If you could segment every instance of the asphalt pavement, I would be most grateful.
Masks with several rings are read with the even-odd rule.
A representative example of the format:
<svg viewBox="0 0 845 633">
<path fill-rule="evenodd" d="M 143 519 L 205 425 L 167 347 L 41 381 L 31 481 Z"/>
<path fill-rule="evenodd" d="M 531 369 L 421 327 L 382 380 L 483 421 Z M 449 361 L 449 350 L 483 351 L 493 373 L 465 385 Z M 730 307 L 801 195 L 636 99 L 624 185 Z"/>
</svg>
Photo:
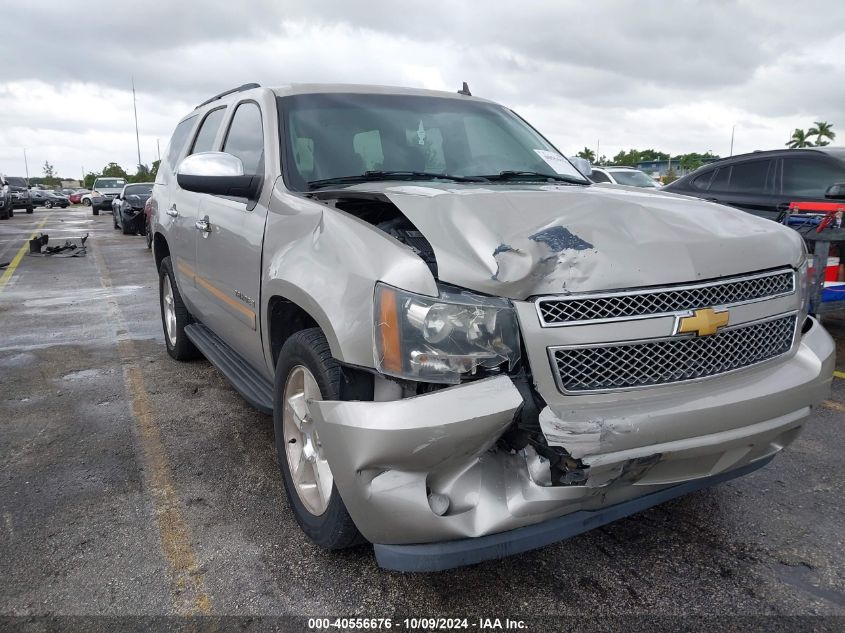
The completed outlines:
<svg viewBox="0 0 845 633">
<path fill-rule="evenodd" d="M 843 527 L 845 476 L 845 380 L 835 379 L 831 399 L 816 411 L 801 437 L 769 466 L 747 477 L 679 499 L 567 541 L 531 553 L 452 571 L 422 576 L 381 571 L 367 545 L 339 553 L 320 551 L 303 536 L 285 502 L 273 444 L 272 420 L 250 408 L 206 360 L 178 364 L 166 354 L 161 330 L 156 271 L 143 236 L 125 236 L 112 228 L 112 215 L 92 216 L 88 208 L 23 213 L 0 223 L 0 262 L 11 260 L 34 231 L 48 233 L 51 245 L 90 233 L 86 257 L 61 259 L 23 255 L 14 270 L 0 276 L 0 615 L 289 615 L 519 617 L 638 615 L 845 615 L 845 553 Z M 831 320 L 828 324 L 845 339 L 845 328 Z"/>
</svg>

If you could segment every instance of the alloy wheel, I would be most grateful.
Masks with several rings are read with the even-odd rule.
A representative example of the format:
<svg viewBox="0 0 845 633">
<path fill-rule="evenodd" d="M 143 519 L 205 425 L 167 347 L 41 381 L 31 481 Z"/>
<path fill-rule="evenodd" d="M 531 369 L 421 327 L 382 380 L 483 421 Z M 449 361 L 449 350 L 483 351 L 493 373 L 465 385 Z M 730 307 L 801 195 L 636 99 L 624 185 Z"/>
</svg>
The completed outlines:
<svg viewBox="0 0 845 633">
<path fill-rule="evenodd" d="M 283 413 L 283 425 L 286 457 L 289 471 L 299 499 L 311 514 L 318 516 L 325 512 L 330 500 L 333 484 L 333 478 L 328 462 L 324 459 L 318 435 L 308 412 L 307 401 L 322 400 L 321 392 L 315 378 L 308 368 L 298 364 L 291 371 L 286 380 L 283 395 L 284 408 Z"/>
</svg>

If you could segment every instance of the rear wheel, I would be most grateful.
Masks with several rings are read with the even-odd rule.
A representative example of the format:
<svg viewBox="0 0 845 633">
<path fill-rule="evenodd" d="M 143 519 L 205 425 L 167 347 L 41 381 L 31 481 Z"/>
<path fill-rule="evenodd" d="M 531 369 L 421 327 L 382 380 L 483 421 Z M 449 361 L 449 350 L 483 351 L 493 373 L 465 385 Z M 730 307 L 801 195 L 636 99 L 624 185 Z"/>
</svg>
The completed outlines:
<svg viewBox="0 0 845 633">
<path fill-rule="evenodd" d="M 341 549 L 364 542 L 349 514 L 334 483 L 330 467 L 323 454 L 322 444 L 309 414 L 307 402 L 322 399 L 336 400 L 340 398 L 340 386 L 343 379 L 341 368 L 331 355 L 325 336 L 317 327 L 297 332 L 285 342 L 280 352 L 275 374 L 274 405 L 274 431 L 279 466 L 282 472 L 288 502 L 301 528 L 309 538 L 322 547 L 329 549 Z"/>
<path fill-rule="evenodd" d="M 91 200 L 88 198 L 83 198 L 82 201 L 83 206 L 92 206 Z"/>
<path fill-rule="evenodd" d="M 124 235 L 133 235 L 137 232 L 134 230 L 129 226 L 124 218 L 121 218 L 122 224 L 122 231 Z"/>
<path fill-rule="evenodd" d="M 147 248 L 150 249 L 152 248 L 152 234 L 150 225 L 149 221 L 146 221 L 146 226 L 145 235 Z"/>
<path fill-rule="evenodd" d="M 26 212 L 27 214 L 31 214 L 34 212 L 34 208 L 33 206 L 30 206 L 26 207 Z"/>
<path fill-rule="evenodd" d="M 159 267 L 160 287 L 160 302 L 163 328 L 168 354 L 176 360 L 187 360 L 199 357 L 199 352 L 184 332 L 184 328 L 193 322 L 192 318 L 181 298 L 172 268 L 171 258 L 168 256 L 163 259 Z"/>
<path fill-rule="evenodd" d="M 94 216 L 98 216 L 99 214 L 99 209 L 92 203 L 91 205 L 92 209 L 92 213 Z"/>
</svg>

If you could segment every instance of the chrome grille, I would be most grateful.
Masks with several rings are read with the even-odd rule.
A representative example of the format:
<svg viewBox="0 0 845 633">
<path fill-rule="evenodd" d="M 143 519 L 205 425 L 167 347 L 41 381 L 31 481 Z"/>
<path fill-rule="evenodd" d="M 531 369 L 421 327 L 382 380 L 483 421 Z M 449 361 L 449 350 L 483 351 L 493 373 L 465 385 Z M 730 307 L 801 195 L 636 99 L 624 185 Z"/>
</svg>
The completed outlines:
<svg viewBox="0 0 845 633">
<path fill-rule="evenodd" d="M 571 297 L 542 297 L 537 300 L 537 309 L 543 326 L 550 326 L 651 316 L 708 307 L 732 305 L 790 294 L 795 290 L 795 277 L 791 268 L 777 271 L 728 279 L 716 282 L 611 293 L 584 294 Z"/>
<path fill-rule="evenodd" d="M 549 349 L 560 390 L 565 393 L 596 392 L 652 386 L 686 381 L 718 375 L 772 359 L 789 351 L 793 343 L 797 316 L 790 315 L 725 329 L 715 335 L 704 337 L 677 337 L 596 346 L 558 347 Z"/>
</svg>

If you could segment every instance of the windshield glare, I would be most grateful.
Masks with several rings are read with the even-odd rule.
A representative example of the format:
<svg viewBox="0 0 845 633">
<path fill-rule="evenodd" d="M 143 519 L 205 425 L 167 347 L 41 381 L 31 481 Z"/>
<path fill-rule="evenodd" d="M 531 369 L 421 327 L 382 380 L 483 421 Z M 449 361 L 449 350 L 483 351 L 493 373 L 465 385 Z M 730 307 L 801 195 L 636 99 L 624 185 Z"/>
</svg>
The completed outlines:
<svg viewBox="0 0 845 633">
<path fill-rule="evenodd" d="M 152 185 L 133 185 L 131 186 L 127 186 L 125 190 L 126 195 L 151 195 L 152 191 Z"/>
<path fill-rule="evenodd" d="M 611 174 L 618 184 L 648 188 L 658 186 L 653 179 L 643 172 L 636 170 L 620 170 L 618 171 L 610 171 Z"/>
<path fill-rule="evenodd" d="M 126 185 L 126 181 L 121 179 L 97 179 L 94 184 L 95 189 L 100 188 L 110 189 L 121 188 Z"/>
<path fill-rule="evenodd" d="M 528 171 L 552 176 L 564 175 L 586 182 L 581 174 L 532 128 L 504 107 L 479 101 L 410 95 L 338 94 L 310 94 L 279 98 L 279 110 L 285 137 L 282 141 L 288 167 L 286 177 L 288 186 L 295 191 L 308 190 L 310 181 L 356 176 L 368 171 L 425 172 L 467 177 L 499 174 L 503 171 Z"/>
</svg>

